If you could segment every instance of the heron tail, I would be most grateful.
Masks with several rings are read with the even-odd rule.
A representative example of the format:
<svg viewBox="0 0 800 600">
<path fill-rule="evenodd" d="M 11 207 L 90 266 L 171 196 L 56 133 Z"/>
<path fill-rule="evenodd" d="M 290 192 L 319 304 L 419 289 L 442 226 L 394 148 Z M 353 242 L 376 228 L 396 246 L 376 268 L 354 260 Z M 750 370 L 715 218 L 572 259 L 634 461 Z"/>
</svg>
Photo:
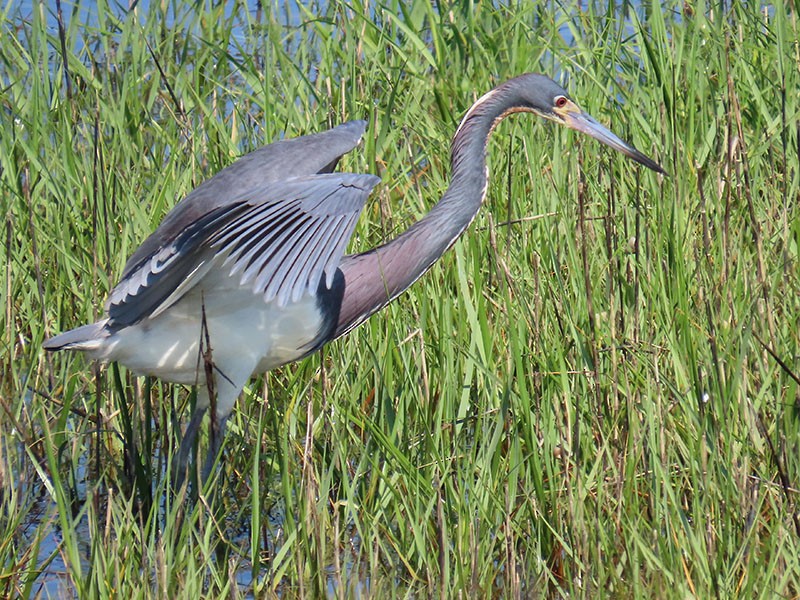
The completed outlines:
<svg viewBox="0 0 800 600">
<path fill-rule="evenodd" d="M 104 329 L 107 323 L 107 319 L 101 321 L 76 328 L 63 333 L 49 339 L 43 342 L 42 347 L 46 350 L 51 351 L 68 350 L 89 351 L 97 349 L 103 341 L 108 336 L 108 332 Z"/>
</svg>

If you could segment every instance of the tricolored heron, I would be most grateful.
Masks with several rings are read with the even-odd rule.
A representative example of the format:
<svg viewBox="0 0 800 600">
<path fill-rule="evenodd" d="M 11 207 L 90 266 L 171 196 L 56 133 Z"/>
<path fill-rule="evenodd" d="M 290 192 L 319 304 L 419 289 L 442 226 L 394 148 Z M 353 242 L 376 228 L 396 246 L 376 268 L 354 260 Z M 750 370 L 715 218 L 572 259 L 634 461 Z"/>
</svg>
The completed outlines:
<svg viewBox="0 0 800 600">
<path fill-rule="evenodd" d="M 588 134 L 656 172 L 665 173 L 657 163 L 623 141 L 580 109 L 560 86 L 542 74 L 526 74 L 507 81 L 481 97 L 466 113 L 452 140 L 451 183 L 443 196 L 427 215 L 390 242 L 361 254 L 343 255 L 360 213 L 378 177 L 366 174 L 332 173 L 340 157 L 357 145 L 367 126 L 363 121 L 348 122 L 326 132 L 273 143 L 244 156 L 195 189 L 168 214 L 158 228 L 132 255 L 108 300 L 105 319 L 58 335 L 44 342 L 45 350 L 76 350 L 103 361 L 117 361 L 137 373 L 198 387 L 196 408 L 182 440 L 177 466 L 182 474 L 212 393 L 216 400 L 212 424 L 218 423 L 204 471 L 207 478 L 220 446 L 226 422 L 241 391 L 251 376 L 303 358 L 353 329 L 397 297 L 430 268 L 468 227 L 486 196 L 488 178 L 485 157 L 489 135 L 500 120 L 515 112 L 530 112 Z"/>
</svg>

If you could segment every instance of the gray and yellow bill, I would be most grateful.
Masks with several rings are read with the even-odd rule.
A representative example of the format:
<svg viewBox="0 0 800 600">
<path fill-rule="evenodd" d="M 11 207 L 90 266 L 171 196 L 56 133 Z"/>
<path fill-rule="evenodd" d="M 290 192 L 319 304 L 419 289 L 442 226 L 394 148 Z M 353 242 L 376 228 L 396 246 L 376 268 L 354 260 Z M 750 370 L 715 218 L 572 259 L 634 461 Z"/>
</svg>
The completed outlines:
<svg viewBox="0 0 800 600">
<path fill-rule="evenodd" d="M 666 171 L 657 163 L 631 145 L 622 140 L 608 129 L 603 126 L 588 114 L 579 109 L 564 111 L 561 115 L 566 126 L 584 133 L 596 139 L 641 164 L 659 173 L 666 175 Z"/>
</svg>

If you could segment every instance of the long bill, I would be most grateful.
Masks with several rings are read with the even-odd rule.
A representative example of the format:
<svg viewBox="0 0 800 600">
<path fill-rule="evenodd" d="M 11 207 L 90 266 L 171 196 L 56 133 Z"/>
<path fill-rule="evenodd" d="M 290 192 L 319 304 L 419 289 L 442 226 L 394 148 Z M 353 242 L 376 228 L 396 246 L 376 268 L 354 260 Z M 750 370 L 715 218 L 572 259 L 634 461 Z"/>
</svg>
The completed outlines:
<svg viewBox="0 0 800 600">
<path fill-rule="evenodd" d="M 567 126 L 590 136 L 654 171 L 666 175 L 666 171 L 657 163 L 631 145 L 622 140 L 608 129 L 603 126 L 587 113 L 582 111 L 571 111 L 563 114 L 564 121 Z"/>
</svg>

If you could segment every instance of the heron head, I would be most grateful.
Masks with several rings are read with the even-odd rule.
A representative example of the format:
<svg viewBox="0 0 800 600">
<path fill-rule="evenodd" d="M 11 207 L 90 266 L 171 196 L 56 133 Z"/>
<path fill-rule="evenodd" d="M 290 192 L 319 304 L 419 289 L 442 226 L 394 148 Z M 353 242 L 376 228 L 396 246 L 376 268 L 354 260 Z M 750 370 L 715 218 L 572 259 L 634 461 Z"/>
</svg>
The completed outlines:
<svg viewBox="0 0 800 600">
<path fill-rule="evenodd" d="M 546 76 L 539 74 L 527 74 L 509 81 L 510 85 L 517 88 L 520 105 L 517 110 L 525 110 L 533 112 L 542 117 L 586 134 L 594 138 L 658 173 L 667 174 L 660 165 L 617 136 L 580 108 L 569 96 L 563 88 Z"/>
</svg>

